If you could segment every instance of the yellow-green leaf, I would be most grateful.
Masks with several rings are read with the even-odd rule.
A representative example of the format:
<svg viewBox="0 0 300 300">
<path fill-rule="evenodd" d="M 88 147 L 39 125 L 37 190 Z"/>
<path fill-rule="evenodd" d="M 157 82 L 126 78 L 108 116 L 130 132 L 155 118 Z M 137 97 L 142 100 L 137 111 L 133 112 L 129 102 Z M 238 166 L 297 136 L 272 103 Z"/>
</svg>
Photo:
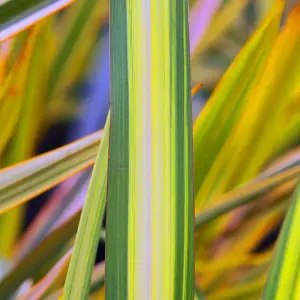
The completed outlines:
<svg viewBox="0 0 300 300">
<path fill-rule="evenodd" d="M 142 299 L 146 296 L 151 299 L 192 299 L 194 295 L 193 244 L 192 153 L 190 94 L 188 28 L 188 9 L 186 0 L 129 0 L 125 1 L 112 0 L 111 5 L 111 86 L 112 93 L 110 153 L 108 179 L 108 198 L 106 253 L 106 299 Z M 146 267 L 141 262 L 148 263 Z"/>
<path fill-rule="evenodd" d="M 61 148 L 39 156 L 14 166 L 9 167 L 0 171 L 1 180 L 0 185 L 0 212 L 6 211 L 27 201 L 31 198 L 54 186 L 56 184 L 94 163 L 102 134 L 102 130 Z"/>
<path fill-rule="evenodd" d="M 4 85 L 0 91 L 0 126 L 2 129 L 0 133 L 0 156 L 2 160 L 4 147 L 6 146 L 15 130 L 19 116 L 21 111 L 21 107 L 24 101 L 25 97 L 27 79 L 30 66 L 31 59 L 33 54 L 33 50 L 36 44 L 36 38 L 40 27 L 36 26 L 30 31 L 24 46 L 21 52 L 21 54 L 14 63 L 13 67 L 5 79 Z"/>
<path fill-rule="evenodd" d="M 9 299 L 10 296 L 23 281 L 28 278 L 33 277 L 37 274 L 42 266 L 50 262 L 55 258 L 61 250 L 65 250 L 71 238 L 75 235 L 79 221 L 80 215 L 80 211 L 73 214 L 68 220 L 56 228 L 38 245 L 29 253 L 24 257 L 14 262 L 14 265 L 0 281 L 0 294 L 3 299 Z"/>
<path fill-rule="evenodd" d="M 266 63 L 266 59 L 270 51 L 277 33 L 283 5 L 282 1 L 278 1 L 277 4 L 241 51 L 220 82 L 194 124 L 194 165 L 196 201 L 195 205 L 197 209 L 212 199 L 212 193 L 219 182 L 218 178 L 214 172 L 215 177 L 212 179 L 211 171 L 223 150 L 223 146 L 231 136 L 233 129 L 245 110 L 245 106 L 252 103 L 248 96 L 259 81 Z M 229 154 L 232 155 L 234 151 Z"/>
<path fill-rule="evenodd" d="M 80 76 L 80 74 L 88 56 L 97 37 L 100 25 L 104 22 L 108 14 L 108 0 L 77 0 L 74 4 L 66 13 L 60 25 L 61 29 L 60 35 L 61 43 L 57 51 L 56 57 L 52 63 L 52 66 L 49 78 L 47 94 L 48 97 L 52 97 L 55 105 L 57 96 L 62 91 L 69 87 L 72 82 Z"/>
<path fill-rule="evenodd" d="M 193 46 L 192 51 L 192 60 L 193 60 L 216 41 L 219 40 L 218 39 L 233 22 L 238 17 L 249 2 L 249 0 L 231 0 L 226 3 L 215 15 L 202 38 L 198 40 L 198 45 Z"/>
<path fill-rule="evenodd" d="M 49 271 L 43 278 L 32 287 L 23 295 L 22 294 L 22 299 L 33 300 L 38 299 L 42 299 L 47 292 L 56 285 L 60 282 L 61 283 L 63 282 L 67 271 L 68 266 L 70 261 L 73 248 L 71 248 Z"/>
<path fill-rule="evenodd" d="M 300 217 L 300 186 L 299 183 L 296 190 L 290 207 L 281 230 L 279 239 L 277 243 L 276 250 L 273 260 L 263 297 L 264 300 L 278 300 L 285 299 L 294 300 L 298 299 L 300 291 L 300 275 L 299 271 L 300 267 L 300 251 L 299 253 L 300 237 L 299 225 Z"/>
<path fill-rule="evenodd" d="M 24 1 L 14 0 L 10 0 L 5 3 L 1 5 L 0 14 L 0 43 L 7 39 L 20 32 L 35 24 L 44 18 L 58 11 L 71 4 L 74 0 L 28 0 Z"/>
<path fill-rule="evenodd" d="M 16 123 L 13 135 L 2 157 L 2 162 L 5 166 L 14 164 L 29 158 L 33 154 L 38 141 L 37 137 L 42 124 L 43 116 L 43 101 L 45 82 L 45 66 L 48 62 L 45 60 L 44 49 L 48 49 L 47 30 L 50 18 L 45 22 L 38 23 L 39 28 L 33 48 L 31 57 L 25 58 L 28 62 L 28 67 L 26 71 L 26 76 L 24 84 L 24 92 L 19 96 L 22 100 L 19 114 Z M 0 234 L 3 238 L 0 241 L 0 253 L 10 256 L 12 248 L 21 230 L 23 216 L 23 207 L 16 208 L 0 217 Z M 18 68 L 12 72 L 19 72 Z M 4 228 L 10 228 L 9 231 Z M 13 99 L 6 99 L 10 101 Z"/>
<path fill-rule="evenodd" d="M 199 212 L 196 216 L 196 227 L 206 223 L 228 212 L 233 209 L 250 202 L 254 200 L 258 196 L 279 184 L 283 183 L 291 179 L 299 177 L 300 173 L 300 166 L 297 166 L 287 170 L 268 178 L 251 183 L 235 189 L 223 195 L 218 197 L 214 202 Z"/>
<path fill-rule="evenodd" d="M 102 225 L 106 201 L 106 188 L 108 157 L 109 131 L 110 121 L 110 114 L 107 119 L 103 138 L 101 142 L 92 174 L 86 199 L 83 208 L 75 242 L 74 249 L 68 271 L 63 294 L 63 299 L 67 300 L 86 299 L 89 293 L 90 282 L 94 263 Z"/>
<path fill-rule="evenodd" d="M 270 54 L 265 68 L 261 78 L 257 85 L 250 92 L 249 99 L 246 103 L 243 114 L 236 124 L 230 136 L 222 149 L 218 155 L 210 171 L 205 178 L 202 189 L 198 192 L 197 201 L 201 201 L 229 190 L 235 186 L 245 182 L 257 175 L 262 167 L 273 155 L 277 153 L 277 149 L 282 146 L 280 139 L 285 124 L 280 123 L 284 111 L 290 100 L 289 96 L 298 83 L 300 68 L 300 29 L 298 21 L 300 15 L 298 7 L 291 14 L 278 37 Z"/>
</svg>

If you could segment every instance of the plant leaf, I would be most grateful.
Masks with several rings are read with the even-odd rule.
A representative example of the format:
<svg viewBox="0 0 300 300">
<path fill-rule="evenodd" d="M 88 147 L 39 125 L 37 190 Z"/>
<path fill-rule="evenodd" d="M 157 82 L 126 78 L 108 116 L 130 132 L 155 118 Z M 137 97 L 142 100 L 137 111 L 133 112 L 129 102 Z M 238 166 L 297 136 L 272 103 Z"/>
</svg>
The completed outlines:
<svg viewBox="0 0 300 300">
<path fill-rule="evenodd" d="M 297 8 L 290 16 L 278 37 L 271 52 L 267 63 L 260 81 L 250 93 L 250 97 L 251 101 L 247 101 L 243 116 L 236 124 L 229 138 L 218 155 L 210 171 L 207 175 L 203 184 L 203 188 L 199 191 L 196 201 L 200 202 L 204 199 L 214 198 L 237 185 L 241 184 L 254 177 L 271 157 L 277 153 L 278 147 L 282 147 L 280 139 L 285 124 L 280 123 L 285 110 L 291 100 L 290 95 L 297 85 L 300 71 L 300 59 L 298 54 L 300 50 L 300 32 L 298 24 L 299 13 Z M 235 155 L 232 155 L 234 150 Z"/>
<path fill-rule="evenodd" d="M 8 74 L 5 81 L 4 87 L 0 91 L 0 125 L 2 129 L 0 136 L 0 155 L 3 156 L 3 151 L 5 146 L 6 146 L 15 130 L 19 116 L 21 111 L 21 107 L 23 103 L 25 97 L 24 96 L 26 90 L 27 76 L 34 49 L 36 44 L 36 40 L 37 34 L 39 30 L 39 26 L 32 29 L 29 33 L 26 41 L 21 51 L 21 55 L 15 61 L 11 70 Z"/>
<path fill-rule="evenodd" d="M 19 95 L 21 102 L 20 112 L 17 117 L 14 133 L 10 141 L 5 150 L 2 163 L 5 165 L 11 165 L 29 158 L 34 152 L 37 142 L 38 132 L 41 126 L 43 118 L 42 100 L 44 89 L 45 60 L 44 49 L 48 47 L 47 32 L 49 18 L 46 22 L 42 22 L 37 25 L 39 28 L 29 57 L 25 58 L 21 56 L 21 59 L 27 61 L 28 67 L 25 73 L 24 87 L 15 87 L 16 90 L 20 90 Z M 20 207 L 8 212 L 0 217 L 1 226 L 0 229 L 0 236 L 3 236 L 0 240 L 0 252 L 8 256 L 11 256 L 12 249 L 20 233 L 22 222 L 24 215 L 24 208 Z M 16 73 L 20 72 L 20 68 L 12 71 Z M 17 100 L 11 103 L 16 107 Z M 9 97 L 6 101 L 13 101 Z M 39 89 L 35 88 L 39 85 Z M 3 120 L 7 120 L 6 116 Z M 10 227 L 10 230 L 5 229 Z"/>
<path fill-rule="evenodd" d="M 47 97 L 57 96 L 56 91 L 59 90 L 64 90 L 79 76 L 83 66 L 97 37 L 99 29 L 99 25 L 104 22 L 108 14 L 108 0 L 78 0 L 66 13 L 61 25 L 61 39 L 62 41 L 54 60 L 50 75 L 48 84 Z"/>
<path fill-rule="evenodd" d="M 262 179 L 261 181 L 257 181 L 235 189 L 234 190 L 223 195 L 214 201 L 214 203 L 209 206 L 196 215 L 195 224 L 196 228 L 232 210 L 233 209 L 246 204 L 256 199 L 256 197 L 276 186 L 289 180 L 293 178 L 299 177 L 300 173 L 300 166 L 297 166 L 275 175 L 269 178 Z"/>
<path fill-rule="evenodd" d="M 198 1 L 193 7 L 190 13 L 189 20 L 190 47 L 192 55 L 195 50 L 197 45 L 209 27 L 211 21 L 215 15 L 222 1 L 220 0 L 205 0 L 203 1 Z"/>
<path fill-rule="evenodd" d="M 67 219 L 75 211 L 82 208 L 85 199 L 79 199 L 84 197 L 80 194 L 85 190 L 90 178 L 90 171 L 86 171 L 78 176 L 70 178 L 72 181 L 70 186 L 70 181 L 67 185 L 61 185 L 54 193 L 50 199 L 42 208 L 37 216 L 26 231 L 15 247 L 15 255 L 16 259 L 23 257 L 36 247 L 55 226 L 59 226 L 60 223 Z M 66 219 L 62 217 L 68 212 Z M 80 202 L 79 207 L 75 203 L 79 201 Z"/>
<path fill-rule="evenodd" d="M 14 166 L 3 169 L 0 173 L 1 178 L 0 187 L 0 212 L 6 211 L 27 201 L 34 196 L 39 194 L 65 179 L 94 163 L 100 140 L 102 136 L 102 130 L 61 148 L 39 156 Z"/>
<path fill-rule="evenodd" d="M 283 224 L 277 244 L 275 253 L 269 274 L 269 277 L 264 292 L 263 299 L 271 300 L 284 299 L 297 299 L 299 294 L 300 278 L 299 273 L 300 257 L 299 253 L 300 237 L 299 231 L 300 209 L 300 186 L 299 183 L 294 194 L 293 200 Z"/>
<path fill-rule="evenodd" d="M 12 269 L 4 276 L 0 282 L 0 294 L 3 299 L 9 299 L 10 296 L 22 282 L 26 279 L 34 276 L 40 269 L 42 265 L 48 263 L 52 260 L 57 257 L 58 252 L 65 248 L 70 239 L 75 235 L 79 221 L 80 217 L 80 210 L 72 215 L 68 220 L 55 229 L 37 246 L 28 254 L 20 260 L 16 261 Z"/>
<path fill-rule="evenodd" d="M 192 61 L 200 54 L 210 46 L 211 46 L 213 42 L 217 41 L 218 39 L 233 22 L 238 17 L 249 2 L 249 0 L 231 0 L 226 3 L 218 12 L 212 20 L 205 33 L 202 37 L 198 42 L 196 46 L 195 44 L 192 49 Z"/>
<path fill-rule="evenodd" d="M 189 61 L 188 52 L 188 14 L 187 1 L 180 0 L 128 1 L 115 1 L 111 2 L 111 77 L 112 90 L 110 152 L 108 179 L 108 196 L 106 252 L 106 299 L 142 299 L 146 296 L 155 299 L 192 299 L 194 295 L 193 278 L 193 235 L 192 162 Z M 140 262 L 148 262 L 146 266 Z"/>
<path fill-rule="evenodd" d="M 72 300 L 79 299 L 86 299 L 89 293 L 90 281 L 98 244 L 100 236 L 100 232 L 103 220 L 106 196 L 106 186 L 108 155 L 109 129 L 110 116 L 108 116 L 103 138 L 100 146 L 95 165 L 93 170 L 87 195 L 83 208 L 74 246 L 74 250 L 68 271 L 64 289 L 63 298 Z"/>
<path fill-rule="evenodd" d="M 47 274 L 28 291 L 23 295 L 22 296 L 20 300 L 22 299 L 31 300 L 42 299 L 42 298 L 49 290 L 54 285 L 59 281 L 65 280 L 64 279 L 65 274 L 66 276 L 68 266 L 70 261 L 73 248 L 71 248 L 51 269 Z"/>
<path fill-rule="evenodd" d="M 104 285 L 105 271 L 105 266 L 104 262 L 102 262 L 98 264 L 94 268 L 91 281 L 91 285 L 90 294 L 96 293 L 98 291 L 102 289 Z M 62 289 L 56 291 L 47 297 L 46 300 L 53 300 L 62 299 L 58 297 L 62 297 L 61 295 L 63 294 L 63 290 Z M 97 298 L 96 296 L 95 299 L 99 300 L 98 296 Z"/>
<path fill-rule="evenodd" d="M 48 16 L 58 11 L 71 4 L 74 0 L 10 0 L 0 6 L 0 42 L 1 42 L 24 30 Z"/>
<path fill-rule="evenodd" d="M 248 100 L 247 96 L 250 92 L 257 84 L 265 66 L 266 62 L 266 58 L 270 51 L 276 35 L 279 25 L 283 4 L 279 1 L 239 54 L 225 74 L 197 119 L 194 125 L 194 164 L 196 203 L 195 203 L 197 210 L 206 202 L 210 201 L 211 197 L 210 192 L 213 184 L 217 184 L 216 178 L 212 181 L 207 182 L 209 173 L 219 155 L 220 151 L 230 136 L 233 129 L 240 117 Z"/>
</svg>

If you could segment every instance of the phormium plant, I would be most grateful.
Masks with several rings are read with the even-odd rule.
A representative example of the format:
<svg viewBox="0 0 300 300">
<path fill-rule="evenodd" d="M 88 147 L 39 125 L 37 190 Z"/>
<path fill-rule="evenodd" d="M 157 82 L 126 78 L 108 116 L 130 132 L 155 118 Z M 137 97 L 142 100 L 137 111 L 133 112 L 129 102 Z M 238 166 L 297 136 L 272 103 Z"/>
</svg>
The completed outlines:
<svg viewBox="0 0 300 300">
<path fill-rule="evenodd" d="M 207 1 L 167 0 L 77 0 L 38 0 L 22 1 L 10 0 L 0 5 L 0 163 L 0 250 L 1 258 L 0 299 L 109 299 L 113 300 L 138 299 L 255 299 L 278 300 L 299 298 L 300 234 L 298 228 L 300 215 L 298 178 L 300 174 L 299 148 L 300 48 L 300 3 L 283 19 L 284 0 L 256 1 L 259 14 L 253 23 L 256 28 L 242 49 L 237 46 L 244 23 L 234 22 L 251 1 Z M 105 40 L 102 29 L 107 22 L 110 30 L 110 107 L 105 128 L 44 154 L 35 155 L 38 143 L 54 123 L 82 113 L 80 105 L 71 92 L 89 75 L 89 66 L 93 65 L 94 55 Z M 26 231 L 21 232 L 25 211 L 23 204 L 53 187 L 61 183 Z M 202 91 L 199 82 L 203 83 L 203 90 L 210 95 L 193 124 L 192 102 Z M 221 63 L 215 71 L 223 77 L 217 82 L 203 66 L 217 60 Z M 95 263 L 99 240 L 106 245 L 105 261 Z M 220 54 L 224 44 L 227 55 L 232 49 L 240 51 L 230 63 Z M 278 241 L 265 241 L 280 227 Z M 193 71 L 200 69 L 200 77 L 193 76 Z"/>
</svg>

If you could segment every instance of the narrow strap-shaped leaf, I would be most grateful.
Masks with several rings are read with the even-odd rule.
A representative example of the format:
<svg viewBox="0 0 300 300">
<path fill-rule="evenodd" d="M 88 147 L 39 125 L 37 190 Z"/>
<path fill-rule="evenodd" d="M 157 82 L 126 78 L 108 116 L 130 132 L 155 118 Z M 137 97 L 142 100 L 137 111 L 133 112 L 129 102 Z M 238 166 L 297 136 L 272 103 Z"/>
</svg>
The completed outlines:
<svg viewBox="0 0 300 300">
<path fill-rule="evenodd" d="M 55 229 L 37 246 L 28 254 L 19 261 L 16 261 L 12 269 L 1 279 L 0 284 L 0 294 L 3 299 L 9 299 L 9 297 L 24 280 L 28 278 L 32 277 L 39 272 L 40 268 L 47 263 L 49 263 L 53 258 L 57 257 L 57 253 L 65 247 L 71 238 L 75 235 L 78 225 L 81 211 L 77 211 L 65 222 Z"/>
<path fill-rule="evenodd" d="M 194 295 L 193 242 L 192 159 L 190 96 L 188 25 L 187 19 L 188 9 L 186 0 L 112 0 L 111 5 L 111 127 L 108 181 L 108 200 L 106 250 L 106 298 L 118 300 L 125 299 L 192 299 Z"/>
<path fill-rule="evenodd" d="M 71 248 L 51 269 L 44 277 L 31 288 L 23 295 L 21 299 L 31 300 L 42 299 L 44 296 L 49 290 L 51 288 L 59 281 L 61 281 L 65 278 L 63 278 L 67 271 L 68 266 L 70 261 L 73 248 Z"/>
<path fill-rule="evenodd" d="M 102 263 L 97 264 L 94 269 L 93 272 L 91 282 L 90 294 L 97 293 L 97 291 L 101 290 L 104 285 L 105 273 L 105 266 L 104 262 L 100 262 Z M 48 296 L 47 295 L 46 300 L 53 300 L 62 299 L 63 297 L 63 288 L 52 293 Z M 94 298 L 91 299 L 95 299 L 99 300 L 98 296 Z"/>
<path fill-rule="evenodd" d="M 240 15 L 242 11 L 247 5 L 249 2 L 249 0 L 231 0 L 226 3 L 218 12 L 212 20 L 206 31 L 201 39 L 198 39 L 197 43 L 192 45 L 193 47 L 191 52 L 192 56 L 192 60 L 193 60 L 216 41 Z M 213 2 L 217 2 L 214 0 L 209 0 L 211 6 Z M 203 1 L 197 1 L 200 2 L 205 2 Z"/>
<path fill-rule="evenodd" d="M 45 49 L 48 49 L 49 44 L 51 41 L 47 39 L 48 37 L 48 29 L 49 25 L 53 25 L 50 18 L 38 24 L 39 29 L 37 33 L 36 39 L 32 52 L 31 56 L 20 56 L 20 60 L 28 61 L 28 67 L 25 71 L 26 76 L 26 80 L 24 84 L 24 91 L 20 96 L 24 98 L 20 113 L 18 118 L 16 131 L 14 131 L 14 135 L 6 150 L 6 152 L 3 158 L 5 166 L 11 165 L 27 159 L 33 155 L 37 140 L 38 131 L 42 124 L 43 116 L 41 100 L 43 96 L 45 88 L 44 76 L 46 67 L 48 62 L 45 62 Z M 19 73 L 20 69 L 16 68 L 13 72 L 15 74 Z M 19 89 L 16 85 L 16 93 L 20 93 Z"/>
<path fill-rule="evenodd" d="M 20 56 L 14 61 L 13 66 L 6 78 L 3 89 L 0 90 L 0 125 L 1 129 L 0 142 L 0 154 L 3 158 L 3 150 L 12 136 L 17 125 L 21 110 L 22 105 L 25 101 L 26 87 L 28 74 L 33 57 L 33 49 L 35 49 L 36 43 L 36 39 L 40 26 L 37 26 L 29 31 L 27 38 L 20 52 Z"/>
<path fill-rule="evenodd" d="M 300 254 L 299 250 L 300 244 L 300 233 L 299 229 L 300 219 L 300 186 L 299 182 L 297 188 L 294 194 L 293 200 L 290 207 L 281 230 L 278 242 L 268 278 L 263 297 L 264 300 L 279 300 L 284 299 L 295 300 L 299 298 L 300 286 Z"/>
<path fill-rule="evenodd" d="M 289 199 L 285 198 L 283 200 L 268 208 L 268 209 L 257 212 L 247 220 L 245 220 L 239 231 L 238 228 L 232 238 L 233 239 L 228 238 L 228 248 L 224 251 L 224 255 L 226 255 L 232 260 L 233 260 L 242 253 L 250 253 L 255 250 L 266 236 L 274 230 L 274 228 L 278 227 L 289 206 Z"/>
<path fill-rule="evenodd" d="M 95 165 L 93 170 L 87 195 L 83 208 L 74 246 L 74 250 L 68 271 L 64 289 L 63 298 L 66 300 L 82 300 L 87 299 L 90 288 L 90 282 L 93 268 L 102 225 L 106 200 L 106 183 L 107 175 L 108 153 L 109 131 L 110 116 L 108 116 L 103 138 L 100 146 Z"/>
<path fill-rule="evenodd" d="M 21 57 L 28 64 L 28 68 L 25 72 L 25 78 L 24 87 L 16 86 L 16 93 L 19 93 L 18 97 L 22 99 L 20 112 L 17 118 L 16 127 L 13 135 L 2 157 L 5 166 L 14 164 L 29 158 L 33 154 L 38 141 L 37 136 L 42 124 L 43 116 L 42 102 L 45 85 L 45 79 L 44 77 L 46 64 L 49 63 L 45 59 L 45 53 L 44 49 L 48 47 L 49 44 L 47 32 L 51 19 L 36 25 L 38 30 L 34 45 L 31 50 L 32 54 L 27 58 Z M 14 209 L 0 217 L 1 226 L 0 229 L 0 236 L 3 236 L 0 240 L 0 251 L 11 257 L 12 248 L 20 234 L 24 213 L 24 208 L 20 207 Z M 12 102 L 15 108 L 17 101 L 12 101 L 9 97 L 6 101 Z M 19 69 L 13 71 L 19 73 Z M 4 228 L 10 228 L 9 231 Z M 8 118 L 4 117 L 5 121 Z"/>
<path fill-rule="evenodd" d="M 289 96 L 298 84 L 300 69 L 300 58 L 298 54 L 300 50 L 300 29 L 299 24 L 300 10 L 298 5 L 295 10 L 291 13 L 276 40 L 268 58 L 267 62 L 260 80 L 250 93 L 249 98 L 244 108 L 243 117 L 237 121 L 228 139 L 219 153 L 210 171 L 206 174 L 205 181 L 202 188 L 198 193 L 196 201 L 201 202 L 211 198 L 212 199 L 235 186 L 243 183 L 257 175 L 259 171 L 270 157 L 276 154 L 278 147 L 282 147 L 281 141 L 282 127 L 289 123 L 281 123 L 282 116 L 288 104 L 292 100 Z M 232 154 L 234 150 L 235 155 Z"/>
<path fill-rule="evenodd" d="M 44 205 L 28 228 L 23 236 L 18 240 L 16 246 L 15 244 L 14 258 L 18 260 L 25 256 L 41 242 L 50 231 L 58 226 L 66 220 L 76 210 L 81 210 L 84 202 L 84 198 L 79 205 L 75 205 L 79 198 L 82 198 L 81 195 L 82 190 L 85 190 L 90 178 L 90 172 L 87 171 L 74 178 L 74 175 L 72 178 L 73 181 L 71 186 L 60 186 L 55 192 L 50 200 Z M 62 217 L 68 213 L 67 218 Z"/>
<path fill-rule="evenodd" d="M 58 11 L 71 4 L 74 0 L 11 0 L 0 6 L 0 42 L 1 42 L 31 26 L 42 19 Z"/>
<path fill-rule="evenodd" d="M 81 67 L 85 64 L 86 58 L 90 52 L 92 46 L 95 42 L 99 31 L 99 23 L 103 22 L 107 18 L 108 10 L 108 0 L 78 0 L 72 6 L 63 18 L 61 26 L 62 28 L 61 36 L 62 42 L 54 59 L 49 78 L 47 96 L 51 98 L 59 86 L 60 89 L 65 89 L 67 85 L 80 75 Z"/>
<path fill-rule="evenodd" d="M 61 181 L 69 177 L 75 173 L 93 164 L 95 160 L 100 140 L 102 136 L 102 130 L 61 148 L 39 156 L 19 164 L 15 166 L 9 167 L 0 171 L 0 212 L 3 212 L 24 202 L 50 188 Z"/>
<path fill-rule="evenodd" d="M 203 188 L 207 180 L 207 175 L 220 153 L 220 151 L 230 136 L 249 98 L 248 96 L 252 89 L 256 86 L 266 64 L 266 59 L 274 42 L 278 29 L 283 5 L 282 1 L 277 1 L 276 5 L 238 55 L 221 80 L 201 113 L 195 122 L 194 129 L 194 155 L 195 183 L 196 201 L 196 208 L 210 200 L 209 193 L 205 191 L 199 194 L 199 188 L 205 189 L 208 184 Z M 212 183 L 216 183 L 215 177 Z"/>
<path fill-rule="evenodd" d="M 288 206 L 288 201 L 283 201 L 268 209 L 261 211 L 250 218 L 230 234 L 222 244 L 217 247 L 224 247 L 224 251 L 221 256 L 214 258 L 209 261 L 205 260 L 197 260 L 195 266 L 196 276 L 202 277 L 205 276 L 205 283 L 203 287 L 207 292 L 207 287 L 212 290 L 215 283 L 219 282 L 218 287 L 222 281 L 226 282 L 226 278 L 234 269 L 239 270 L 246 268 L 250 268 L 259 270 L 263 266 L 270 265 L 270 263 L 273 251 L 264 251 L 259 254 L 249 254 L 256 250 L 258 244 L 266 237 L 280 224 Z M 243 283 L 245 277 L 236 278 L 235 282 Z M 252 275 L 252 280 L 261 275 L 261 273 L 259 272 Z M 199 253 L 201 243 L 197 244 L 196 253 Z"/>
<path fill-rule="evenodd" d="M 291 168 L 295 167 L 300 164 L 300 153 L 299 148 L 296 148 L 291 151 L 286 154 L 285 154 L 278 158 L 270 165 L 259 175 L 257 176 L 257 180 L 263 179 L 264 178 L 273 176 Z"/>
<path fill-rule="evenodd" d="M 297 166 L 275 175 L 269 178 L 262 179 L 261 181 L 254 181 L 253 185 L 251 183 L 247 185 L 237 188 L 232 191 L 225 194 L 217 198 L 214 202 L 214 204 L 212 204 L 202 210 L 196 216 L 196 228 L 201 225 L 206 223 L 232 210 L 233 209 L 246 204 L 254 200 L 258 196 L 274 187 L 291 179 L 299 177 L 300 173 L 300 166 Z"/>
<path fill-rule="evenodd" d="M 29 34 L 30 30 L 27 30 L 23 32 L 12 38 L 7 41 L 4 42 L 4 45 L 6 42 L 9 46 L 8 49 L 6 65 L 6 72 L 9 72 L 13 66 L 13 65 L 19 56 L 21 52 L 24 47 L 24 43 L 25 44 L 28 37 L 28 32 Z"/>
</svg>

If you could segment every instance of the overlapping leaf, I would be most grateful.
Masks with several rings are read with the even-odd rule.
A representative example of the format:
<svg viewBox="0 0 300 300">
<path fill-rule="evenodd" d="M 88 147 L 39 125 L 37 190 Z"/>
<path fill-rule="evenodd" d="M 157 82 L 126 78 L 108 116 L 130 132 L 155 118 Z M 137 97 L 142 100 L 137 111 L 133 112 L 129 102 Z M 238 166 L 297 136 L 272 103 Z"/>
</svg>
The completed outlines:
<svg viewBox="0 0 300 300">
<path fill-rule="evenodd" d="M 74 213 L 70 219 L 54 230 L 32 251 L 24 257 L 18 261 L 16 261 L 13 267 L 4 277 L 0 282 L 0 295 L 5 299 L 9 299 L 9 297 L 24 280 L 35 276 L 41 269 L 41 267 L 54 262 L 61 250 L 64 251 L 69 248 L 68 243 L 75 234 L 77 229 L 80 217 L 80 211 Z"/>
<path fill-rule="evenodd" d="M 284 124 L 280 123 L 283 114 L 291 99 L 288 96 L 298 82 L 300 67 L 300 60 L 298 54 L 300 49 L 299 28 L 297 21 L 299 16 L 297 9 L 291 15 L 279 36 L 268 58 L 266 67 L 264 68 L 260 82 L 250 90 L 248 100 L 245 105 L 243 115 L 236 123 L 231 134 L 213 164 L 211 169 L 207 175 L 201 188 L 198 192 L 196 202 L 201 203 L 202 199 L 209 199 L 246 181 L 255 176 L 270 157 L 276 153 L 278 148 L 283 145 L 278 141 L 283 131 Z"/>
<path fill-rule="evenodd" d="M 17 107 L 16 103 L 21 102 L 20 110 L 11 139 L 2 156 L 2 164 L 6 166 L 14 164 L 29 158 L 33 154 L 38 141 L 37 137 L 42 126 L 43 114 L 42 104 L 41 100 L 44 94 L 45 78 L 45 68 L 47 64 L 44 53 L 44 48 L 48 48 L 49 42 L 47 33 L 50 19 L 38 23 L 38 30 L 33 48 L 32 53 L 30 57 L 24 58 L 22 54 L 19 58 L 30 63 L 25 73 L 23 87 L 13 87 L 19 95 L 20 100 L 14 102 L 13 107 Z M 0 252 L 10 256 L 12 248 L 20 232 L 22 226 L 23 212 L 23 208 L 17 208 L 0 217 L 0 221 L 2 225 L 0 229 L 0 235 L 3 237 L 0 241 Z M 12 101 L 12 99 L 8 98 L 4 101 Z M 14 69 L 10 72 L 16 72 L 18 69 Z M 4 228 L 10 228 L 9 231 Z M 39 85 L 39 89 L 35 88 Z"/>
<path fill-rule="evenodd" d="M 102 136 L 102 132 L 98 132 L 61 148 L 45 154 L 11 167 L 5 169 L 0 172 L 1 179 L 0 186 L 0 211 L 4 212 L 11 208 L 21 204 L 34 196 L 39 194 L 75 173 L 93 164 L 95 160 L 97 151 L 99 146 L 99 142 Z"/>
<path fill-rule="evenodd" d="M 39 28 L 39 26 L 37 26 L 28 33 L 28 37 L 20 55 L 13 65 L 12 69 L 6 77 L 3 85 L 0 91 L 0 125 L 2 129 L 0 135 L 0 156 L 3 156 L 3 152 L 4 148 L 7 144 L 11 137 L 17 124 L 18 119 L 21 111 L 21 107 L 24 101 L 24 95 L 26 90 L 27 76 L 31 61 L 33 53 L 33 49 L 36 44 L 36 39 Z"/>
<path fill-rule="evenodd" d="M 215 203 L 202 210 L 196 216 L 196 227 L 206 223 L 223 214 L 230 211 L 230 210 L 241 206 L 248 203 L 256 197 L 276 186 L 287 181 L 294 178 L 298 178 L 300 174 L 300 166 L 296 166 L 283 172 L 273 176 L 254 183 L 236 189 L 223 195 L 216 199 Z"/>
<path fill-rule="evenodd" d="M 47 95 L 49 97 L 57 96 L 57 93 L 64 90 L 79 77 L 85 64 L 86 60 L 89 55 L 98 35 L 99 27 L 105 20 L 108 14 L 108 0 L 91 0 L 85 1 L 79 0 L 70 8 L 62 22 L 61 27 L 61 34 L 60 38 L 62 42 L 57 50 L 57 54 L 53 62 L 49 79 Z"/>
<path fill-rule="evenodd" d="M 215 16 L 215 17 L 211 22 L 204 35 L 201 39 L 198 40 L 197 44 L 191 44 L 192 48 L 191 49 L 192 59 L 195 59 L 197 54 L 198 55 L 201 53 L 210 46 L 211 46 L 213 42 L 217 41 L 218 39 L 239 15 L 246 6 L 250 0 L 231 0 L 226 3 L 219 11 Z M 216 1 L 209 0 L 211 1 L 207 1 L 207 5 L 212 6 Z M 204 3 L 199 2 L 198 5 L 203 5 Z"/>
<path fill-rule="evenodd" d="M 200 208 L 204 201 L 207 202 L 212 198 L 211 191 L 211 186 L 219 183 L 216 176 L 213 181 L 208 181 L 208 176 L 212 167 L 219 156 L 223 146 L 229 138 L 247 103 L 248 97 L 251 91 L 257 84 L 260 78 L 266 63 L 266 58 L 270 52 L 272 46 L 278 29 L 281 13 L 283 5 L 280 1 L 275 7 L 242 50 L 224 76 L 196 121 L 194 127 L 194 172 L 195 176 L 196 208 Z"/>
<path fill-rule="evenodd" d="M 112 92 L 110 152 L 107 199 L 108 203 L 107 219 L 106 260 L 106 299 L 142 299 L 145 294 L 154 299 L 191 299 L 193 295 L 193 223 L 191 124 L 188 42 L 187 1 L 179 0 L 154 1 L 144 0 L 140 1 L 130 0 L 120 5 L 120 1 L 111 1 L 111 86 Z M 142 260 L 148 263 L 148 268 L 141 264 Z"/>
<path fill-rule="evenodd" d="M 29 27 L 46 17 L 58 11 L 71 4 L 74 0 L 20 0 L 10 0 L 0 6 L 0 42 L 11 37 L 12 36 Z"/>
<path fill-rule="evenodd" d="M 300 279 L 299 271 L 300 259 L 299 251 L 300 239 L 299 229 L 300 211 L 300 199 L 299 195 L 300 191 L 299 183 L 295 192 L 292 203 L 290 207 L 282 228 L 271 267 L 267 284 L 263 296 L 264 300 L 294 299 L 298 299 L 299 295 Z"/>
<path fill-rule="evenodd" d="M 100 238 L 100 233 L 103 220 L 104 212 L 106 201 L 106 181 L 107 175 L 108 153 L 109 131 L 110 117 L 108 117 L 102 141 L 98 153 L 95 165 L 91 178 L 86 200 L 85 201 L 75 241 L 74 250 L 68 271 L 64 291 L 63 298 L 72 300 L 79 299 L 86 299 L 89 292 L 90 283 L 98 242 Z"/>
</svg>

